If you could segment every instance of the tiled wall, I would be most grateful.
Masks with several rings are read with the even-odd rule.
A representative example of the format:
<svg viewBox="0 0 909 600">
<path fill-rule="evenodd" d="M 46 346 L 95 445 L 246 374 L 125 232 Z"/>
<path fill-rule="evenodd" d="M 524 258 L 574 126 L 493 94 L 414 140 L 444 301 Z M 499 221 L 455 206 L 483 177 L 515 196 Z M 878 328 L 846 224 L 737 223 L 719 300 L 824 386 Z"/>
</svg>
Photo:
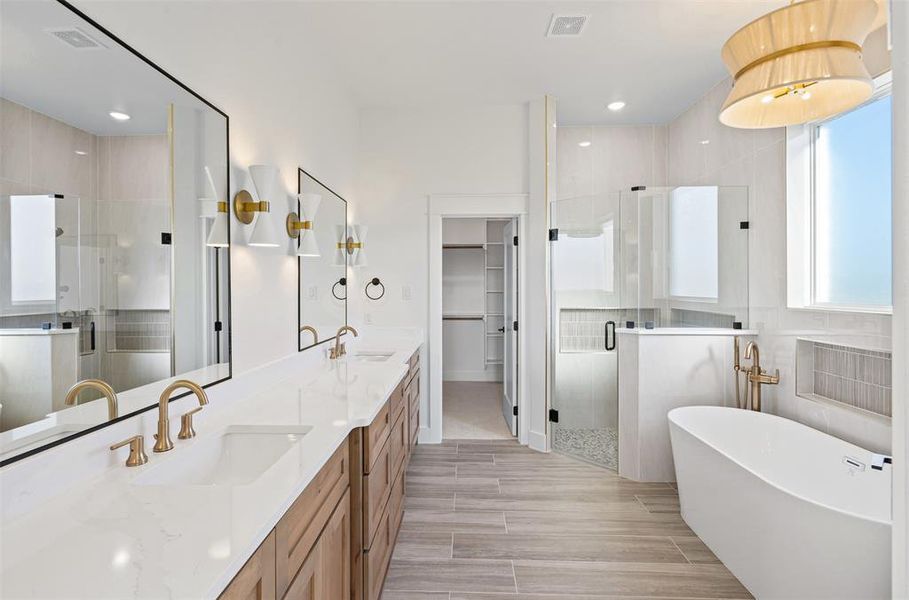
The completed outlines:
<svg viewBox="0 0 909 600">
<path fill-rule="evenodd" d="M 126 351 L 141 352 L 166 352 L 170 350 L 171 343 L 170 324 L 170 311 L 156 310 L 121 310 L 114 313 L 112 324 L 114 329 L 113 334 L 108 339 L 112 343 L 107 350 L 122 352 Z"/>
<path fill-rule="evenodd" d="M 639 309 L 624 308 L 616 309 L 562 308 L 559 313 L 560 352 L 596 352 L 605 350 L 605 326 L 608 321 L 616 322 L 616 328 L 623 328 L 627 321 L 635 321 L 638 327 L 643 326 L 643 321 L 653 321 L 659 317 L 659 313 L 654 309 Z"/>
<path fill-rule="evenodd" d="M 735 321 L 735 316 L 726 314 L 685 309 L 671 308 L 671 327 L 705 327 L 732 328 Z"/>
<path fill-rule="evenodd" d="M 719 124 L 717 116 L 733 82 L 726 80 L 717 85 L 698 102 L 669 124 L 669 181 L 676 185 L 716 184 L 723 185 L 747 185 L 749 189 L 749 241 L 748 326 L 758 330 L 762 365 L 769 371 L 780 369 L 780 385 L 764 386 L 765 410 L 800 422 L 873 451 L 886 452 L 890 451 L 891 433 L 888 420 L 875 415 L 860 412 L 834 402 L 825 402 L 807 397 L 796 389 L 796 343 L 798 338 L 821 335 L 862 336 L 879 339 L 885 348 L 891 332 L 890 315 L 788 309 L 786 293 L 787 256 L 786 251 L 786 142 L 784 129 L 752 130 L 733 129 Z"/>
<path fill-rule="evenodd" d="M 891 353 L 816 342 L 813 342 L 813 369 L 811 373 L 814 394 L 823 398 L 836 401 L 853 407 L 889 417 L 892 413 L 891 371 Z"/>
</svg>

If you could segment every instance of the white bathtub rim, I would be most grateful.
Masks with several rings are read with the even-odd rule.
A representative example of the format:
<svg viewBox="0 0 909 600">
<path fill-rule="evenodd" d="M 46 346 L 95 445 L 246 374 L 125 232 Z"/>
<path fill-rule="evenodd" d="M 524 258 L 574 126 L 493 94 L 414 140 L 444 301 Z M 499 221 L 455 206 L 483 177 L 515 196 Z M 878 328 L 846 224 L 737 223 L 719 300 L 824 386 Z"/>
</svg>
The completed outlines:
<svg viewBox="0 0 909 600">
<path fill-rule="evenodd" d="M 708 406 L 688 406 L 672 409 L 668 414 L 669 422 L 694 438 L 715 452 L 775 489 L 800 500 L 846 516 L 877 524 L 892 527 L 892 519 L 882 519 L 866 514 L 862 514 L 825 503 L 783 487 L 767 478 L 730 455 L 723 452 L 713 444 L 685 427 L 675 419 L 673 413 L 680 412 L 691 412 L 691 409 L 706 409 L 722 411 L 735 411 L 744 409 L 730 407 Z M 759 413 L 769 418 L 790 421 L 820 434 L 854 446 L 856 445 L 798 422 L 768 413 Z"/>
</svg>

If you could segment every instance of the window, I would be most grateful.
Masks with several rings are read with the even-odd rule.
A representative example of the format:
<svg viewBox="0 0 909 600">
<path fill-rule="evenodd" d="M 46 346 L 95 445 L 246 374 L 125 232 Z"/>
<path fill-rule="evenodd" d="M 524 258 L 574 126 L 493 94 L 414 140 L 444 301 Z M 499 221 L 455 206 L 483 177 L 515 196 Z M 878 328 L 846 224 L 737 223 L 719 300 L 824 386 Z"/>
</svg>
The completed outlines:
<svg viewBox="0 0 909 600">
<path fill-rule="evenodd" d="M 874 97 L 862 106 L 824 121 L 790 129 L 788 134 L 789 170 L 787 174 L 789 235 L 789 306 L 862 312 L 890 312 L 892 303 L 891 156 L 891 100 L 888 76 L 880 80 Z"/>
<path fill-rule="evenodd" d="M 670 295 L 677 298 L 717 301 L 718 296 L 719 268 L 718 245 L 718 188 L 714 186 L 679 187 L 672 190 L 669 205 L 669 242 L 670 246 L 669 267 Z"/>
</svg>

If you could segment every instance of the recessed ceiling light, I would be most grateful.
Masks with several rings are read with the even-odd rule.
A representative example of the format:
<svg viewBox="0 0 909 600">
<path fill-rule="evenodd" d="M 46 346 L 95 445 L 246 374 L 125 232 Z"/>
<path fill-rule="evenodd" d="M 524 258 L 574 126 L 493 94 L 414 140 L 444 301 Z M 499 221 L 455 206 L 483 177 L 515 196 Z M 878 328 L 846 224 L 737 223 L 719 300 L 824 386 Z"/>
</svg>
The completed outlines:
<svg viewBox="0 0 909 600">
<path fill-rule="evenodd" d="M 77 150 L 75 152 L 76 155 L 83 156 L 87 155 L 87 151 Z"/>
<path fill-rule="evenodd" d="M 589 141 L 580 141 L 578 145 L 583 148 L 585 148 L 591 146 L 591 142 Z"/>
<path fill-rule="evenodd" d="M 126 121 L 132 118 L 128 114 L 121 112 L 116 111 L 112 111 L 108 114 L 115 120 L 120 121 Z"/>
<path fill-rule="evenodd" d="M 608 104 L 607 107 L 610 111 L 618 111 L 624 108 L 626 104 L 622 101 L 615 101 Z"/>
<path fill-rule="evenodd" d="M 700 144 L 703 145 L 707 145 L 711 142 L 710 141 L 709 139 L 702 139 L 704 140 L 700 140 Z"/>
</svg>

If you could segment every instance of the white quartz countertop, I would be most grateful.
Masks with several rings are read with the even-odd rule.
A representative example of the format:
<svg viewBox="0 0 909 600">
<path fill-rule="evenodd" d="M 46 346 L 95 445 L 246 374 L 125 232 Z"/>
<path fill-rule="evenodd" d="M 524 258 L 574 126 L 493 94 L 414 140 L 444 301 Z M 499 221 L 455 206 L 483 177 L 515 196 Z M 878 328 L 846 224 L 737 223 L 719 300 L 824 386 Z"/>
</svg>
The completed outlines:
<svg viewBox="0 0 909 600">
<path fill-rule="evenodd" d="M 150 463 L 133 469 L 122 466 L 128 450 L 122 449 L 116 464 L 94 477 L 29 507 L 28 511 L 4 510 L 0 540 L 0 598 L 190 598 L 217 597 L 353 428 L 369 425 L 407 371 L 406 360 L 420 347 L 420 339 L 381 339 L 357 346 L 356 350 L 395 351 L 385 362 L 367 362 L 348 357 L 303 368 L 289 368 L 253 393 L 217 405 L 217 386 L 211 389 L 211 402 L 196 418 L 197 438 L 186 441 L 176 439 L 180 413 L 171 410 L 170 421 L 176 449 L 162 454 L 152 453 L 150 436 L 145 440 Z M 313 429 L 257 479 L 247 485 L 137 485 L 135 479 L 165 466 L 166 461 L 184 461 L 193 456 L 193 448 L 221 436 L 228 428 L 240 425 L 309 426 Z"/>
</svg>

